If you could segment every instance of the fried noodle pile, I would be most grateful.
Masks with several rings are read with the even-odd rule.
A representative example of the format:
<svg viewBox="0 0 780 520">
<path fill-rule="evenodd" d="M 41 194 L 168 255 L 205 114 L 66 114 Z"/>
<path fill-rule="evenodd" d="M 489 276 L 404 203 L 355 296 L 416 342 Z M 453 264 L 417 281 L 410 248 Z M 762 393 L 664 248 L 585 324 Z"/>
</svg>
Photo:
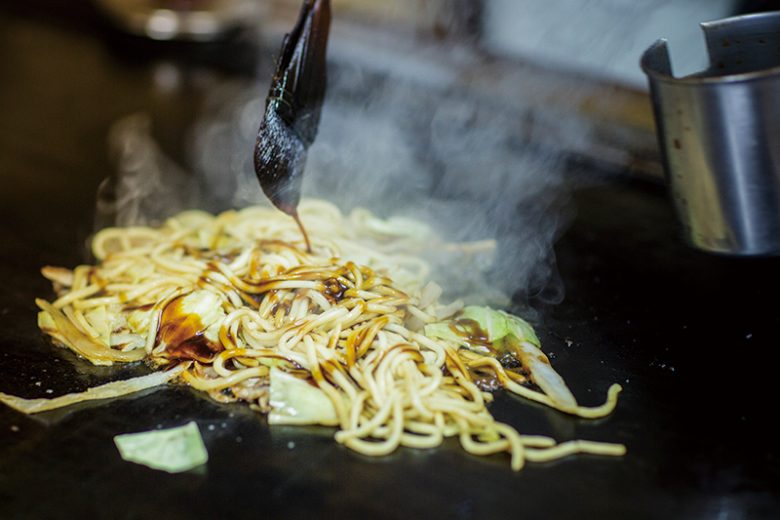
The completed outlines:
<svg viewBox="0 0 780 520">
<path fill-rule="evenodd" d="M 515 471 L 527 461 L 546 461 L 574 453 L 623 455 L 623 445 L 584 441 L 556 442 L 552 437 L 521 435 L 512 427 L 495 420 L 487 409 L 495 386 L 579 417 L 604 417 L 614 409 L 620 387 L 614 384 L 604 405 L 593 408 L 580 407 L 536 344 L 520 338 L 509 352 L 491 346 L 473 322 L 459 318 L 463 305 L 439 303 L 441 288 L 428 282 L 428 264 L 404 251 L 434 240 L 429 229 L 418 222 L 402 219 L 381 220 L 362 209 L 345 218 L 332 204 L 308 199 L 300 207 L 312 239 L 312 252 L 306 251 L 294 222 L 274 209 L 254 207 L 213 216 L 199 211 L 182 212 L 157 229 L 145 227 L 109 228 L 98 232 L 91 245 L 98 263 L 69 269 L 46 267 L 42 273 L 52 281 L 58 298 L 51 303 L 40 299 L 39 327 L 57 342 L 98 365 L 143 361 L 167 376 L 154 382 L 181 381 L 221 402 L 242 401 L 269 415 L 269 424 L 317 424 L 336 427 L 335 440 L 358 453 L 376 456 L 388 454 L 400 447 L 431 448 L 440 445 L 446 437 L 456 436 L 467 452 L 478 455 L 508 452 Z M 426 333 L 426 326 L 442 322 L 460 335 L 450 339 Z"/>
</svg>

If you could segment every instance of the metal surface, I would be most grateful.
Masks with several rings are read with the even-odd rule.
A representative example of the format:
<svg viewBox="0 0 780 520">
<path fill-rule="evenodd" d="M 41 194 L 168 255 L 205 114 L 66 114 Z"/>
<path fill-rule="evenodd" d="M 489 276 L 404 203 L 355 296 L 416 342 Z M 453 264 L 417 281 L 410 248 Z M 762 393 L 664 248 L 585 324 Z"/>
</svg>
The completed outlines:
<svg viewBox="0 0 780 520">
<path fill-rule="evenodd" d="M 331 429 L 269 427 L 263 417 L 241 406 L 220 405 L 182 386 L 29 418 L 0 407 L 0 518 L 490 518 L 773 519 L 780 506 L 780 471 L 774 423 L 776 366 L 770 357 L 776 349 L 775 307 L 763 303 L 779 294 L 778 259 L 731 259 L 698 254 L 674 239 L 675 222 L 664 191 L 657 186 L 611 180 L 577 192 L 570 206 L 578 215 L 558 246 L 559 264 L 568 295 L 562 304 L 539 311 L 538 330 L 546 352 L 583 404 L 597 404 L 610 383 L 619 382 L 626 388 L 614 416 L 595 422 L 568 417 L 499 393 L 491 411 L 525 433 L 551 434 L 559 439 L 584 438 L 626 443 L 629 453 L 621 460 L 584 456 L 548 464 L 532 464 L 517 475 L 509 470 L 506 457 L 471 458 L 452 441 L 435 450 L 404 450 L 380 459 L 367 459 L 334 443 Z M 84 261 L 84 244 L 92 229 L 96 188 L 112 166 L 106 154 L 106 132 L 115 120 L 142 108 L 153 116 L 161 145 L 172 149 L 190 126 L 203 94 L 194 88 L 152 89 L 153 82 L 172 83 L 171 70 L 140 54 L 137 45 L 108 44 L 87 12 L 75 11 L 75 3 L 54 20 L 49 9 L 25 15 L 0 14 L 0 108 L 0 244 L 0 390 L 32 398 L 56 395 L 144 372 L 144 366 L 95 367 L 48 343 L 36 328 L 34 297 L 50 295 L 50 286 L 39 274 L 40 265 L 53 264 L 72 266 Z M 173 476 L 121 461 L 111 439 L 118 434 L 183 424 L 191 420 L 198 422 L 211 458 L 205 469 Z M 217 88 L 214 77 L 236 80 L 233 66 L 204 75 L 202 63 L 184 62 L 179 77 Z"/>
<path fill-rule="evenodd" d="M 780 104 L 780 12 L 748 15 L 703 24 L 711 66 L 702 73 L 682 78 L 674 78 L 665 39 L 660 40 L 648 49 L 642 57 L 642 66 L 649 79 L 660 143 L 664 157 L 667 177 L 686 235 L 693 246 L 712 252 L 742 255 L 780 254 Z"/>
</svg>

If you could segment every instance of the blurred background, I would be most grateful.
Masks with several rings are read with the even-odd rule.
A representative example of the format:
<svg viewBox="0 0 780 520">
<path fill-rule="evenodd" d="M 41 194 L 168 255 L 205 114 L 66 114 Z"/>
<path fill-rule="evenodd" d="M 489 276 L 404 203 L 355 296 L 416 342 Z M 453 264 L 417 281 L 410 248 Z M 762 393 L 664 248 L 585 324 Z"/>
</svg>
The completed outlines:
<svg viewBox="0 0 780 520">
<path fill-rule="evenodd" d="M 541 124 L 526 126 L 525 135 L 544 135 L 543 140 L 580 158 L 601 162 L 605 168 L 661 178 L 645 78 L 638 65 L 640 53 L 659 37 L 668 38 L 676 76 L 696 72 L 707 62 L 698 23 L 731 15 L 768 9 L 775 3 L 763 0 L 534 0 L 333 0 L 334 24 L 330 61 L 351 70 L 409 79 L 427 85 L 467 87 L 490 98 L 504 97 L 511 105 L 545 106 L 544 115 L 525 110 L 525 121 L 565 117 L 569 124 L 588 138 L 566 139 L 565 146 Z M 206 81 L 214 80 L 220 71 L 227 77 L 257 78 L 260 83 L 267 81 L 282 34 L 290 28 L 301 4 L 298 0 L 31 0 L 23 2 L 0 2 L 0 14 L 30 16 L 81 31 L 80 38 L 98 43 L 129 63 L 152 65 L 154 83 L 162 94 L 185 87 L 204 94 Z M 2 43 L 9 54 L 14 53 L 13 31 L 8 31 Z M 4 78 L 15 73 L 7 61 Z"/>
<path fill-rule="evenodd" d="M 368 0 L 333 0 L 337 19 L 414 33 L 418 37 L 448 38 L 471 41 L 474 46 L 496 55 L 521 57 L 596 75 L 644 89 L 644 78 L 636 66 L 639 56 L 649 43 L 661 36 L 671 41 L 678 70 L 685 75 L 702 66 L 704 50 L 697 23 L 736 14 L 770 9 L 772 2 L 764 0 L 398 0 L 391 2 Z M 131 31 L 158 39 L 187 38 L 206 40 L 216 38 L 232 27 L 243 25 L 256 26 L 265 20 L 277 18 L 282 11 L 299 8 L 298 0 L 92 0 L 109 14 L 117 24 Z"/>
</svg>

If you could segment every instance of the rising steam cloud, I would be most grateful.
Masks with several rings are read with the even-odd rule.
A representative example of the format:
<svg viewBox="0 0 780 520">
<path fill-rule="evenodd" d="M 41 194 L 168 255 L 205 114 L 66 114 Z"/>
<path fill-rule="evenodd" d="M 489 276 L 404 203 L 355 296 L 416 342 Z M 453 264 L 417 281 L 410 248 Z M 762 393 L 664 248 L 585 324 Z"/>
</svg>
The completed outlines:
<svg viewBox="0 0 780 520">
<path fill-rule="evenodd" d="M 564 181 L 562 151 L 586 133 L 536 107 L 532 84 L 496 83 L 490 96 L 440 67 L 421 79 L 418 68 L 389 76 L 340 55 L 338 42 L 332 48 L 328 92 L 317 139 L 309 152 L 303 196 L 329 199 L 346 212 L 360 205 L 383 217 L 402 215 L 423 219 L 450 241 L 497 240 L 497 253 L 466 266 L 450 262 L 446 256 L 433 259 L 438 280 L 455 296 L 505 305 L 502 297 L 514 293 L 522 299 L 557 303 L 564 295 L 555 267 L 553 244 L 565 222 L 562 211 L 570 189 Z M 117 123 L 110 136 L 118 167 L 116 176 L 103 185 L 98 214 L 119 224 L 153 224 L 182 209 L 196 207 L 216 211 L 255 204 L 267 204 L 252 170 L 252 151 L 267 89 L 266 84 L 231 84 L 210 101 L 192 132 L 191 163 L 186 170 L 166 157 L 151 136 L 147 120 L 136 115 Z M 542 152 L 533 134 L 542 128 L 549 144 Z M 525 99 L 524 103 L 506 104 L 501 98 Z M 527 87 L 529 95 L 518 96 Z"/>
</svg>

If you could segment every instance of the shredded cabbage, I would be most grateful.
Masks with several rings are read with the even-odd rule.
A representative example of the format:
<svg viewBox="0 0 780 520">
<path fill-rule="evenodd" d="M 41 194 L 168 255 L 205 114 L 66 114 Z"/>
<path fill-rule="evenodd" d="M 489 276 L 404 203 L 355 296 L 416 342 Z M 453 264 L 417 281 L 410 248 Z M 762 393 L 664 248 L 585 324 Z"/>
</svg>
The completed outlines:
<svg viewBox="0 0 780 520">
<path fill-rule="evenodd" d="M 85 401 L 105 399 L 122 396 L 164 384 L 175 378 L 189 367 L 189 363 L 183 363 L 165 372 L 157 372 L 131 379 L 111 382 L 100 386 L 90 388 L 83 392 L 67 394 L 53 398 L 26 399 L 0 392 L 0 402 L 25 414 L 34 414 L 60 408 Z"/>
</svg>

